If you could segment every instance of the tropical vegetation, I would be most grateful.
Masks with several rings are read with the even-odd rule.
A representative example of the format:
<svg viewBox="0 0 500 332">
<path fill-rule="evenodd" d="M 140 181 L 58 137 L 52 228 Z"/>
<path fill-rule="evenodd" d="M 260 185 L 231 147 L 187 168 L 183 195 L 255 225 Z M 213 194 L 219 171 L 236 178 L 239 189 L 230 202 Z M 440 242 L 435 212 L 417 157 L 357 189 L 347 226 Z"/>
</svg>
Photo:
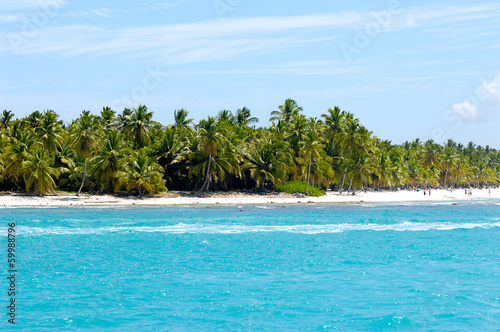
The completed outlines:
<svg viewBox="0 0 500 332">
<path fill-rule="evenodd" d="M 415 140 L 397 144 L 378 138 L 351 113 L 336 107 L 328 110 L 319 118 L 307 117 L 295 100 L 288 99 L 271 112 L 268 127 L 257 127 L 258 121 L 245 106 L 235 112 L 223 110 L 196 123 L 185 108 L 173 111 L 173 124 L 163 125 L 153 120 L 153 113 L 144 105 L 117 112 L 105 106 L 98 115 L 84 110 L 78 118 L 66 124 L 54 110 L 36 111 L 25 117 L 16 119 L 11 111 L 4 110 L 0 115 L 0 191 L 27 192 L 44 195 L 59 190 L 99 193 L 122 193 L 142 195 L 164 192 L 168 189 L 198 192 L 229 190 L 272 190 L 305 186 L 304 194 L 317 193 L 317 188 L 353 192 L 364 190 L 441 187 L 482 187 L 497 186 L 500 182 L 500 152 L 494 148 L 478 146 L 471 142 L 465 145 L 449 140 L 443 143 Z"/>
</svg>

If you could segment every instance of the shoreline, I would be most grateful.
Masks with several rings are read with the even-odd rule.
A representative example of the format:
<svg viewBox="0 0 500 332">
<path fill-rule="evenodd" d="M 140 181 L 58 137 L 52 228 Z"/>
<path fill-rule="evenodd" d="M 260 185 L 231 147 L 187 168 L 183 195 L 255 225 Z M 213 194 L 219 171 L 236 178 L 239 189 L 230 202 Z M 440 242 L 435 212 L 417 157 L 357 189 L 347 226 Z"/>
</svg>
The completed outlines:
<svg viewBox="0 0 500 332">
<path fill-rule="evenodd" d="M 325 203 L 376 203 L 421 202 L 466 201 L 471 201 L 479 199 L 500 199 L 500 188 L 493 189 L 482 189 L 472 190 L 472 196 L 465 196 L 465 189 L 456 189 L 451 192 L 444 189 L 432 190 L 431 197 L 424 195 L 422 191 L 376 191 L 360 192 L 353 196 L 351 194 L 328 191 L 325 196 L 317 197 L 298 196 L 284 193 L 248 194 L 239 192 L 221 193 L 212 193 L 207 197 L 195 197 L 183 196 L 175 192 L 170 192 L 163 196 L 140 198 L 134 196 L 122 197 L 111 195 L 82 195 L 78 198 L 74 195 L 37 196 L 13 194 L 0 195 L 0 207 L 38 207 L 45 206 L 54 207 L 77 206 L 166 206 L 189 205 L 245 205 L 268 204 L 292 204 Z"/>
</svg>

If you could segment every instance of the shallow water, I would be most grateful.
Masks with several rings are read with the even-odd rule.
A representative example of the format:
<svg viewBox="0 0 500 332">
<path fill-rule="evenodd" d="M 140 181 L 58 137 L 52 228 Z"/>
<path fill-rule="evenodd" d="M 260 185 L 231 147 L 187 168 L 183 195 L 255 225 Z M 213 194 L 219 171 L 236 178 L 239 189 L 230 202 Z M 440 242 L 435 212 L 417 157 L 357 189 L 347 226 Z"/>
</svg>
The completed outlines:
<svg viewBox="0 0 500 332">
<path fill-rule="evenodd" d="M 6 240 L 7 222 L 16 221 L 18 259 L 17 330 L 50 331 L 66 329 L 84 329 L 126 331 L 158 330 L 207 331 L 285 330 L 376 330 L 390 328 L 409 330 L 493 330 L 500 326 L 500 206 L 497 200 L 467 202 L 398 204 L 368 204 L 162 207 L 92 208 L 0 208 L 1 235 Z M 2 330 L 9 328 L 5 314 L 0 324 Z M 2 290 L 2 303 L 8 304 L 6 292 Z"/>
</svg>

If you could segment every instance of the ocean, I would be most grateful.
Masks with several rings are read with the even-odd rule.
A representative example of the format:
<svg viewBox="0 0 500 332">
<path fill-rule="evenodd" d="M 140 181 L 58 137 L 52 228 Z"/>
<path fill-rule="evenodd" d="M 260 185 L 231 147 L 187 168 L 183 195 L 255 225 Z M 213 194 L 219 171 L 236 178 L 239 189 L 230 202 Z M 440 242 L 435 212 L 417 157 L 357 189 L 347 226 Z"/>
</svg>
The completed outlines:
<svg viewBox="0 0 500 332">
<path fill-rule="evenodd" d="M 0 208 L 4 277 L 0 283 L 4 313 L 0 322 L 0 330 L 45 331 L 72 330 L 119 331 L 373 331 L 390 329 L 403 330 L 499 330 L 500 323 L 500 200 L 475 200 L 464 202 L 407 203 L 315 204 L 244 206 L 114 207 Z M 9 223 L 14 223 L 16 263 L 15 326 L 8 322 L 9 286 L 7 259 Z"/>
</svg>

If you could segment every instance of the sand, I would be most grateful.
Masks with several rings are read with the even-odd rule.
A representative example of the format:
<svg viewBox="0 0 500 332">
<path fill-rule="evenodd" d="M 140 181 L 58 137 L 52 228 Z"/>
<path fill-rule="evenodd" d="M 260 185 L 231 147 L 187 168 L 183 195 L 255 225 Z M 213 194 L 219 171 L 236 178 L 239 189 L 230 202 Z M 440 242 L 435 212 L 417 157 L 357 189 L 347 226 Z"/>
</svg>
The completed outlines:
<svg viewBox="0 0 500 332">
<path fill-rule="evenodd" d="M 410 202 L 463 201 L 493 198 L 500 199 L 500 189 L 492 189 L 472 190 L 472 196 L 466 195 L 464 190 L 458 189 L 451 191 L 441 189 L 431 191 L 431 195 L 424 195 L 422 191 L 376 191 L 360 192 L 353 196 L 351 194 L 328 191 L 326 196 L 318 197 L 306 197 L 302 195 L 291 195 L 282 193 L 266 194 L 249 194 L 237 192 L 227 193 L 212 193 L 205 197 L 196 197 L 184 196 L 179 193 L 171 192 L 163 196 L 150 197 L 141 199 L 133 196 L 123 197 L 108 195 L 83 195 L 79 196 L 63 194 L 51 196 L 34 196 L 14 194 L 0 195 L 0 206 L 10 207 L 37 206 L 122 206 L 138 205 L 142 206 L 185 205 L 216 205 L 273 204 L 341 203 L 372 202 Z"/>
</svg>

